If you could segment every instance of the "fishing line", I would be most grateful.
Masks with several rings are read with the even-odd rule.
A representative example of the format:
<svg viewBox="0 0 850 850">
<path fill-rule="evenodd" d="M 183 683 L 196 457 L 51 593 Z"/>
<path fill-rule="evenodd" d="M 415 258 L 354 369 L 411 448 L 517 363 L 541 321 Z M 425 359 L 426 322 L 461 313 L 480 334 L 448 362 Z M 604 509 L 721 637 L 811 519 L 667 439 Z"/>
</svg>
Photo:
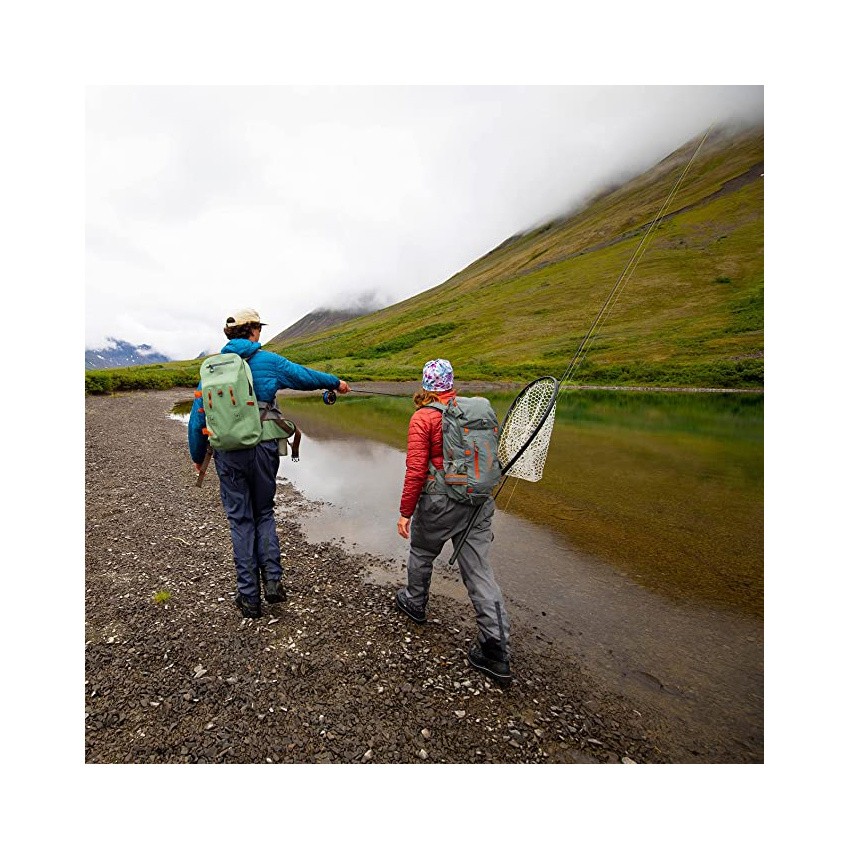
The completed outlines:
<svg viewBox="0 0 850 850">
<path fill-rule="evenodd" d="M 505 505 L 502 510 L 507 512 L 508 507 L 516 489 L 518 484 L 519 478 L 514 478 L 514 485 L 510 493 L 507 501 Z"/>
<path fill-rule="evenodd" d="M 513 476 L 516 480 L 504 509 L 509 505 L 519 478 L 535 481 L 541 477 L 555 416 L 555 406 L 562 390 L 581 365 L 641 259 L 660 220 L 671 203 L 679 187 L 714 126 L 713 122 L 707 130 L 646 230 L 632 255 L 605 300 L 559 381 L 554 378 L 542 378 L 529 384 L 514 401 L 503 423 L 502 434 L 503 439 L 509 429 L 511 411 L 527 396 L 534 386 L 549 381 L 556 385 L 542 416 L 535 417 L 529 422 L 521 422 L 522 438 L 526 437 L 529 427 L 533 428 L 532 433 L 503 468 L 503 478 L 492 498 L 497 498 L 507 480 L 507 476 L 523 454 L 530 448 L 551 418 L 551 423 L 542 439 L 536 441 L 532 453 L 534 470 L 517 469 Z M 450 565 L 454 563 L 481 511 L 483 503 L 473 513 L 463 535 L 449 560 Z"/>
<path fill-rule="evenodd" d="M 365 394 L 376 395 L 391 397 L 407 398 L 409 394 L 399 394 L 382 392 L 371 390 L 362 390 L 358 389 L 350 388 L 350 391 L 353 392 Z"/>
<path fill-rule="evenodd" d="M 579 345 L 560 381 L 562 390 L 566 382 L 572 379 L 598 337 L 600 331 L 630 279 L 648 247 L 650 238 L 657 229 L 658 223 L 671 203 L 683 180 L 714 126 L 713 122 L 705 133 L 647 229 L 602 306 L 585 336 Z"/>
</svg>

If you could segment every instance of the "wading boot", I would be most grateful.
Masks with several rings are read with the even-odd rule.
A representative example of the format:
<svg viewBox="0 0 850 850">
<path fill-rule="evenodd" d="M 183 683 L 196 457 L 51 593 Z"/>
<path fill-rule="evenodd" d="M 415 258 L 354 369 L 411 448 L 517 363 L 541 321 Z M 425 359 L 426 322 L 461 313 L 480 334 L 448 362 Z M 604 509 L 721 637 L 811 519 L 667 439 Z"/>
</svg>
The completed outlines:
<svg viewBox="0 0 850 850">
<path fill-rule="evenodd" d="M 241 594 L 237 593 L 234 603 L 241 613 L 243 617 L 255 619 L 260 617 L 260 604 L 259 600 L 255 602 L 249 600 Z"/>
<path fill-rule="evenodd" d="M 476 641 L 470 648 L 468 654 L 469 664 L 479 670 L 492 679 L 502 688 L 510 687 L 512 677 L 507 655 L 497 642 L 488 640 L 482 645 Z"/>
<path fill-rule="evenodd" d="M 408 616 L 412 620 L 419 625 L 425 624 L 426 620 L 424 607 L 420 608 L 412 605 L 404 598 L 404 588 L 398 590 L 395 596 L 395 600 L 397 608 Z"/>
<path fill-rule="evenodd" d="M 286 592 L 280 580 L 271 579 L 264 582 L 264 595 L 267 603 L 272 604 L 285 602 L 287 598 Z"/>
</svg>

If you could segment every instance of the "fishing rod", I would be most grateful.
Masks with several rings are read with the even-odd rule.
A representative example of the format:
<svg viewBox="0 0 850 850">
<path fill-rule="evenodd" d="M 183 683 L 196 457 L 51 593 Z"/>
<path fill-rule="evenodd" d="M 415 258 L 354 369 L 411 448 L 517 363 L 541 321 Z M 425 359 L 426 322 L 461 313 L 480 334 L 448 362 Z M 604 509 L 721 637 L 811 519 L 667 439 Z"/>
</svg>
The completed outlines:
<svg viewBox="0 0 850 850">
<path fill-rule="evenodd" d="M 349 388 L 349 391 L 358 393 L 398 398 L 407 398 L 407 395 L 392 393 L 380 392 L 372 390 L 364 390 Z M 322 397 L 325 404 L 328 405 L 334 405 L 337 399 L 337 393 L 333 390 L 329 390 L 324 392 Z"/>
<path fill-rule="evenodd" d="M 638 245 L 602 305 L 560 379 L 549 376 L 537 379 L 525 387 L 514 400 L 502 423 L 498 457 L 502 465 L 502 479 L 493 496 L 495 501 L 510 475 L 516 479 L 522 478 L 534 482 L 541 479 L 554 422 L 556 402 L 563 388 L 573 377 L 583 362 L 646 250 L 653 234 L 714 126 L 713 122 L 706 131 L 684 168 L 644 233 Z M 449 559 L 449 565 L 454 564 L 486 502 L 478 505 L 470 519 L 461 539 Z M 530 456 L 525 454 L 531 448 Z"/>
</svg>

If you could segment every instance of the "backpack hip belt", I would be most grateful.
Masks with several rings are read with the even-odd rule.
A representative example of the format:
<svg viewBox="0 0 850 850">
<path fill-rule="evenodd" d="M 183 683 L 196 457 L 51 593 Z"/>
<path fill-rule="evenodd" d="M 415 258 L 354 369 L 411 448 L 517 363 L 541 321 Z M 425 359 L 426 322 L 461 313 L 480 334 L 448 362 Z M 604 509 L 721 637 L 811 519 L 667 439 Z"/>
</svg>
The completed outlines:
<svg viewBox="0 0 850 850">
<path fill-rule="evenodd" d="M 276 399 L 271 402 L 259 401 L 261 425 L 262 429 L 261 440 L 278 440 L 279 453 L 285 456 L 291 439 L 292 460 L 297 462 L 299 458 L 299 452 L 301 437 L 301 432 L 293 421 L 284 418 Z"/>
</svg>

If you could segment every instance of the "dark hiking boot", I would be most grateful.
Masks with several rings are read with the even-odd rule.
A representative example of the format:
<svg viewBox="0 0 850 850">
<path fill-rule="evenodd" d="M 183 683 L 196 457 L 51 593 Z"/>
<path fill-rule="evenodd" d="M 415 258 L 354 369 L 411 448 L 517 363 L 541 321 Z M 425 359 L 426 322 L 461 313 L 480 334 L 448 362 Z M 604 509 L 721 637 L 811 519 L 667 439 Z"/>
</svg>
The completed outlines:
<svg viewBox="0 0 850 850">
<path fill-rule="evenodd" d="M 264 595 L 267 603 L 272 604 L 285 602 L 287 598 L 286 592 L 280 580 L 268 580 L 264 582 Z"/>
<path fill-rule="evenodd" d="M 506 688 L 510 686 L 512 680 L 512 676 L 507 656 L 497 644 L 492 645 L 488 640 L 483 646 L 476 642 L 470 648 L 468 654 L 469 664 L 479 670 L 492 679 L 501 687 Z"/>
<path fill-rule="evenodd" d="M 260 601 L 252 602 L 241 594 L 237 593 L 234 603 L 245 618 L 258 618 L 261 616 L 260 611 Z"/>
<path fill-rule="evenodd" d="M 405 600 L 403 593 L 403 589 L 399 589 L 395 596 L 395 600 L 397 608 L 408 616 L 412 620 L 419 625 L 426 623 L 425 609 L 414 606 Z"/>
</svg>

